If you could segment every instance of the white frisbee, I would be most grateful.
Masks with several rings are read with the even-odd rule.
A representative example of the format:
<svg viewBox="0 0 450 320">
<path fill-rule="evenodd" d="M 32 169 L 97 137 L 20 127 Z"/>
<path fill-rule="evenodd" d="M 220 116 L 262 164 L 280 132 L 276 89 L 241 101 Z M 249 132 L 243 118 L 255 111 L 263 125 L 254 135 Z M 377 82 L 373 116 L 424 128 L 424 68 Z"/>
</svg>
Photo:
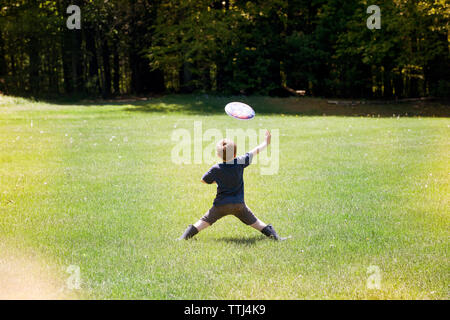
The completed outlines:
<svg viewBox="0 0 450 320">
<path fill-rule="evenodd" d="M 255 117 L 255 111 L 248 105 L 244 103 L 240 102 L 230 102 L 232 103 L 228 103 L 225 107 L 225 112 L 230 116 L 240 120 L 249 120 Z"/>
</svg>

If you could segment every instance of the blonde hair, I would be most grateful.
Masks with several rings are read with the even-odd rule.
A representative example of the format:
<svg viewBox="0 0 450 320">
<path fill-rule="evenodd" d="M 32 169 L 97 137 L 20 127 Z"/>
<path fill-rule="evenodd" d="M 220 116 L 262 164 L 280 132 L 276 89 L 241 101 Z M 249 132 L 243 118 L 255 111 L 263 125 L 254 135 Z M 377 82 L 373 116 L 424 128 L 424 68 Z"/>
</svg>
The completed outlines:
<svg viewBox="0 0 450 320">
<path fill-rule="evenodd" d="M 217 155 L 226 162 L 231 160 L 235 158 L 237 149 L 236 145 L 233 141 L 226 139 L 222 139 L 222 140 L 218 142 L 216 147 L 217 151 Z"/>
</svg>

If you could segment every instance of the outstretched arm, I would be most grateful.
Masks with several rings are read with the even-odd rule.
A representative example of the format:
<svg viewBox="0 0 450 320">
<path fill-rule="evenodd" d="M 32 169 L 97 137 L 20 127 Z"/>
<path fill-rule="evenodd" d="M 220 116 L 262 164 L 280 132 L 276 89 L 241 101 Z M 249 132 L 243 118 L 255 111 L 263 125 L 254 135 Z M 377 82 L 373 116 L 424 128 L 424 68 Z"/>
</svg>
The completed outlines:
<svg viewBox="0 0 450 320">
<path fill-rule="evenodd" d="M 252 156 L 259 154 L 262 150 L 263 150 L 270 144 L 271 140 L 271 135 L 269 131 L 267 130 L 266 129 L 265 137 L 265 141 L 261 144 L 249 152 L 250 154 L 251 152 Z"/>
</svg>

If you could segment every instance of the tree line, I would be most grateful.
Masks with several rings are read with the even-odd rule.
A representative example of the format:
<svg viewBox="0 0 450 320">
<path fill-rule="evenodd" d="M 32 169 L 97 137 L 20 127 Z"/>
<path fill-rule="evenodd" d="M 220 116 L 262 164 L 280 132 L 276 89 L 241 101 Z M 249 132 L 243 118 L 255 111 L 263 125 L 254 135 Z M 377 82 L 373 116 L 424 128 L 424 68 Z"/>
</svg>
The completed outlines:
<svg viewBox="0 0 450 320">
<path fill-rule="evenodd" d="M 450 96 L 450 69 L 448 28 L 450 8 L 446 0 L 411 1 L 405 0 L 378 0 L 377 4 L 381 10 L 381 29 L 370 29 L 366 27 L 368 0 L 260 0 L 256 1 L 228 0 L 98 0 L 18 1 L 2 0 L 0 7 L 0 91 L 8 94 L 41 97 L 54 97 L 62 95 L 107 97 L 134 94 L 139 95 L 168 92 L 217 92 L 223 94 L 247 94 L 286 95 L 287 89 L 304 90 L 310 95 L 321 96 L 377 98 L 395 98 L 426 96 Z M 68 6 L 75 4 L 81 8 L 81 29 L 69 30 L 66 25 Z"/>
</svg>

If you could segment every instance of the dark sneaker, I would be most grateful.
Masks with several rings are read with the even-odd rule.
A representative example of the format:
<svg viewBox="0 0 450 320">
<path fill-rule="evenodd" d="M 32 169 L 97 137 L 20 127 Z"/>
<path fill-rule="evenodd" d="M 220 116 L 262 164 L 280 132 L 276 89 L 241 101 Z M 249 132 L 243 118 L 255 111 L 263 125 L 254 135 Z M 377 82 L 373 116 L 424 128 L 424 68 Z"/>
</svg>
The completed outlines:
<svg viewBox="0 0 450 320">
<path fill-rule="evenodd" d="M 176 239 L 179 240 L 186 240 L 191 238 L 197 234 L 198 232 L 198 231 L 196 227 L 192 225 L 189 225 L 188 227 L 180 238 Z"/>
<path fill-rule="evenodd" d="M 272 225 L 269 224 L 264 228 L 260 231 L 269 238 L 280 241 L 288 240 L 287 239 L 291 237 L 279 237 Z"/>
</svg>

